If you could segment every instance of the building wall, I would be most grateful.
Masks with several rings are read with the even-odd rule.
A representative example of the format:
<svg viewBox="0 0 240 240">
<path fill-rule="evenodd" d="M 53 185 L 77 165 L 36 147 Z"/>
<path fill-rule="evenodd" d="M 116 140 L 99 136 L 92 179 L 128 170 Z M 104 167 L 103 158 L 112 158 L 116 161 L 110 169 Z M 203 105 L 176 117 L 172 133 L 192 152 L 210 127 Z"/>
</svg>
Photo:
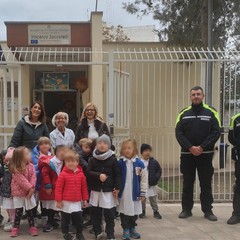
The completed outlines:
<svg viewBox="0 0 240 240">
<path fill-rule="evenodd" d="M 9 47 L 24 47 L 29 46 L 28 37 L 28 25 L 31 24 L 50 24 L 52 23 L 50 22 L 46 23 L 40 22 L 35 22 L 31 23 L 25 22 L 5 22 L 7 29 L 7 43 Z M 67 23 L 53 22 L 52 24 L 67 24 L 71 25 L 71 46 L 74 47 L 91 47 L 91 27 L 90 22 L 85 22 Z M 54 46 L 52 47 L 56 47 L 58 46 Z"/>
</svg>

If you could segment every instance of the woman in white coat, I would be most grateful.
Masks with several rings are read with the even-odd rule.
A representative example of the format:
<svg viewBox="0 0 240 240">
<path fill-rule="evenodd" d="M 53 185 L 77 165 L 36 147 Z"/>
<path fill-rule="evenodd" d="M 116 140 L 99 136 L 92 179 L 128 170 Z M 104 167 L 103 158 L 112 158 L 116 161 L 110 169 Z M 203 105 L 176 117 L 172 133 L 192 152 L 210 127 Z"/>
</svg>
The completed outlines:
<svg viewBox="0 0 240 240">
<path fill-rule="evenodd" d="M 58 146 L 60 145 L 64 145 L 70 147 L 72 147 L 74 143 L 75 138 L 75 134 L 74 133 L 71 129 L 65 127 L 68 125 L 69 119 L 68 114 L 64 112 L 58 112 L 53 116 L 52 121 L 53 126 L 57 128 L 50 133 L 50 137 L 52 146 L 54 149 Z"/>
</svg>

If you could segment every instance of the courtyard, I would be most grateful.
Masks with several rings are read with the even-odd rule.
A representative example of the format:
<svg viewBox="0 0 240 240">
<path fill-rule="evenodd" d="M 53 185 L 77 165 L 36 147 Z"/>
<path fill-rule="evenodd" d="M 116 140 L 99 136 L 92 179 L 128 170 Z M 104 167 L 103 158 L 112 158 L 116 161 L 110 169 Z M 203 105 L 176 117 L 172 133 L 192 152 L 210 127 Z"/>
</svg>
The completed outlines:
<svg viewBox="0 0 240 240">
<path fill-rule="evenodd" d="M 177 216 L 181 209 L 180 204 L 159 204 L 161 213 L 164 219 L 160 220 L 153 219 L 150 207 L 148 205 L 148 216 L 144 219 L 138 219 L 138 230 L 141 232 L 143 240 L 194 240 L 232 240 L 239 239 L 239 233 L 240 225 L 231 226 L 226 224 L 227 219 L 230 217 L 232 210 L 232 205 L 229 203 L 220 203 L 214 204 L 214 212 L 218 217 L 218 222 L 210 222 L 203 218 L 200 205 L 196 204 L 193 211 L 193 217 L 185 220 L 178 219 Z M 20 234 L 18 240 L 40 239 L 43 240 L 61 240 L 62 236 L 59 230 L 55 230 L 50 233 L 43 233 L 40 231 L 39 237 L 32 237 L 27 234 L 27 221 L 23 221 L 22 224 Z M 116 239 L 121 239 L 121 231 L 120 220 L 116 220 Z M 9 233 L 5 233 L 0 229 L 0 240 L 10 240 Z M 85 238 L 88 240 L 95 239 L 93 235 L 89 234 L 88 230 L 84 230 Z"/>
</svg>

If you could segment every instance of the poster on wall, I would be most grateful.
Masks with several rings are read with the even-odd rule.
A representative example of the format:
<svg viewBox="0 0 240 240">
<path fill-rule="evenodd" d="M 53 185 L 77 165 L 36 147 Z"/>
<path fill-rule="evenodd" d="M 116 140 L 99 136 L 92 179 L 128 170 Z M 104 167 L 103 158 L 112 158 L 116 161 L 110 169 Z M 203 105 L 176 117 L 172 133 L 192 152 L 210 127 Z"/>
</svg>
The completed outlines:
<svg viewBox="0 0 240 240">
<path fill-rule="evenodd" d="M 69 73 L 65 72 L 44 72 L 43 77 L 43 86 L 44 90 L 50 90 L 55 91 L 59 90 L 60 91 L 69 90 Z"/>
<path fill-rule="evenodd" d="M 29 45 L 70 45 L 71 43 L 71 25 L 69 24 L 32 24 L 28 25 L 28 39 Z"/>
</svg>

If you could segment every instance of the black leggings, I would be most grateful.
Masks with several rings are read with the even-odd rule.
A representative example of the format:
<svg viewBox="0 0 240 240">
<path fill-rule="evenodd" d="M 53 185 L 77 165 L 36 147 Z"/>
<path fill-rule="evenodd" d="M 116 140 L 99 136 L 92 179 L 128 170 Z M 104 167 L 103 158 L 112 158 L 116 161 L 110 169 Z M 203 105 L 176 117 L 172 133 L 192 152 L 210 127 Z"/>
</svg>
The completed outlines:
<svg viewBox="0 0 240 240">
<path fill-rule="evenodd" d="M 20 224 L 23 214 L 23 208 L 17 208 L 16 210 L 15 208 L 15 213 L 14 228 L 19 228 Z M 30 210 L 26 210 L 27 216 L 27 217 L 29 224 L 30 227 L 34 227 L 34 210 L 32 209 Z"/>
<path fill-rule="evenodd" d="M 57 211 L 55 211 L 51 209 L 42 208 L 42 216 L 47 216 L 48 220 L 47 223 L 52 225 L 53 224 L 55 223 L 54 217 L 56 212 Z"/>
<path fill-rule="evenodd" d="M 82 212 L 78 212 L 68 213 L 62 212 L 61 214 L 62 218 L 61 225 L 62 229 L 62 233 L 65 234 L 69 232 L 69 224 L 71 223 L 71 219 L 75 226 L 77 231 L 77 235 L 78 234 L 82 233 L 83 227 Z"/>
</svg>

